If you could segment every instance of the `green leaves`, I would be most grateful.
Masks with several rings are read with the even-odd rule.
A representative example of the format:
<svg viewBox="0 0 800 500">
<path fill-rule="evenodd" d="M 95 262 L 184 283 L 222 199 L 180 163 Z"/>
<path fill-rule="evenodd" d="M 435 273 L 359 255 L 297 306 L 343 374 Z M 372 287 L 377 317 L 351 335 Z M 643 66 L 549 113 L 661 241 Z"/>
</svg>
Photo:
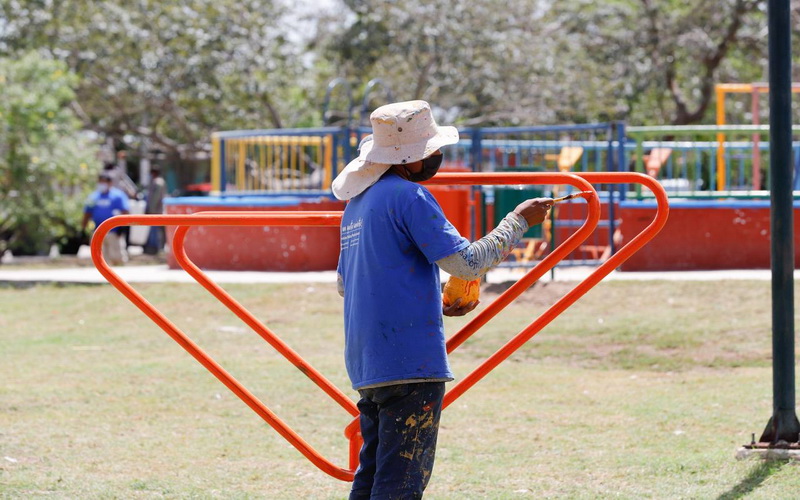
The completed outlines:
<svg viewBox="0 0 800 500">
<path fill-rule="evenodd" d="M 726 0 L 718 2 L 699 0 L 628 0 L 555 2 L 522 0 L 496 1 L 492 0 L 440 2 L 378 0 L 374 2 L 345 1 L 353 15 L 329 41 L 329 52 L 345 75 L 363 85 L 370 77 L 383 77 L 401 98 L 424 98 L 456 115 L 459 123 L 466 125 L 576 123 L 620 119 L 639 124 L 691 123 L 714 118 L 708 111 L 715 82 L 759 79 L 766 52 L 766 38 L 756 36 L 764 27 L 763 0 Z"/>
<path fill-rule="evenodd" d="M 0 58 L 0 253 L 8 248 L 17 253 L 28 254 L 46 252 L 51 244 L 76 232 L 80 223 L 81 207 L 95 172 L 96 146 L 88 136 L 80 133 L 80 124 L 69 107 L 75 96 L 73 88 L 77 83 L 77 77 L 68 71 L 64 63 L 43 58 L 32 51 L 17 60 Z"/>
<path fill-rule="evenodd" d="M 221 129 L 279 127 L 307 116 L 307 107 L 315 108 L 316 104 L 307 99 L 299 107 L 288 98 L 303 86 L 302 46 L 288 42 L 288 28 L 283 20 L 285 8 L 279 1 L 190 0 L 186 2 L 57 0 L 20 0 L 0 5 L 0 20 L 9 20 L 8 25 L 0 28 L 0 53 L 17 54 L 22 50 L 35 49 L 62 61 L 81 78 L 76 90 L 76 99 L 83 113 L 81 117 L 85 127 L 121 141 L 125 134 L 146 137 L 155 147 L 185 158 L 205 153 L 210 132 Z"/>
</svg>

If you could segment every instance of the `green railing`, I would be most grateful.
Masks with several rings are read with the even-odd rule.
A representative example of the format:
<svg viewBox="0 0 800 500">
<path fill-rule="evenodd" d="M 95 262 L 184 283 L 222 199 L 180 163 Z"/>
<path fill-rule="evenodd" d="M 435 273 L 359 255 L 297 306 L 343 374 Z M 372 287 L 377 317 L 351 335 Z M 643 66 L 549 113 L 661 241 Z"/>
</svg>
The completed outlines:
<svg viewBox="0 0 800 500">
<path fill-rule="evenodd" d="M 713 191 L 723 194 L 733 195 L 762 190 L 768 181 L 769 170 L 763 167 L 762 156 L 770 154 L 767 138 L 769 131 L 769 125 L 733 125 L 711 126 L 689 126 L 626 127 L 628 138 L 635 142 L 634 153 L 634 171 L 648 173 L 668 184 L 672 181 L 678 191 L 685 191 L 690 194 L 700 190 L 708 192 Z M 677 180 L 685 180 L 686 186 L 678 186 Z M 794 127 L 794 134 L 800 134 L 800 127 Z"/>
</svg>

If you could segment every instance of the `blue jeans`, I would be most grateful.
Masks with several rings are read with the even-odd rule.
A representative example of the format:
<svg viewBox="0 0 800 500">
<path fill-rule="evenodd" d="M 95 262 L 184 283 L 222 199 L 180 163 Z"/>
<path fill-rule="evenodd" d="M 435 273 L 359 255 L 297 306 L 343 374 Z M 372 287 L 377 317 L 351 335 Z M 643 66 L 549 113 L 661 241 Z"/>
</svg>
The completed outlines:
<svg viewBox="0 0 800 500">
<path fill-rule="evenodd" d="M 360 463 L 355 475 L 349 500 L 360 500 L 421 499 L 430 478 L 434 462 L 436 444 L 445 386 L 444 382 L 425 382 L 404 384 L 360 390 L 361 398 L 359 402 L 361 432 L 364 443 L 359 455 Z"/>
</svg>

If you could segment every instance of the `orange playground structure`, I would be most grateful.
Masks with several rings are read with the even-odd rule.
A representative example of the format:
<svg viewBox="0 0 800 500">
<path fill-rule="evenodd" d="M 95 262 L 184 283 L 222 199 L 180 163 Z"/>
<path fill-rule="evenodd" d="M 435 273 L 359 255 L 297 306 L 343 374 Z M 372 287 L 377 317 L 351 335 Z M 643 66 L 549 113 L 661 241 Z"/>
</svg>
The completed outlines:
<svg viewBox="0 0 800 500">
<path fill-rule="evenodd" d="M 259 212 L 222 212 L 214 211 L 180 215 L 120 215 L 107 220 L 96 229 L 91 246 L 94 264 L 104 277 L 128 299 L 318 468 L 333 477 L 345 481 L 350 481 L 358 464 L 358 452 L 362 443 L 359 431 L 358 410 L 352 400 L 304 359 L 191 261 L 184 250 L 190 229 L 227 226 L 244 227 L 269 227 L 334 228 L 340 225 L 342 211 L 275 211 Z M 201 285 L 312 381 L 354 419 L 344 430 L 349 445 L 349 463 L 346 467 L 335 464 L 321 454 L 196 344 L 168 318 L 109 267 L 102 254 L 102 240 L 112 228 L 132 225 L 176 227 L 172 243 L 176 262 Z M 586 194 L 587 217 L 579 227 L 494 301 L 475 315 L 473 319 L 447 341 L 447 352 L 452 353 L 559 262 L 580 247 L 595 230 L 601 217 L 600 201 L 594 185 L 630 183 L 640 185 L 650 190 L 657 205 L 654 218 L 643 229 L 603 262 L 583 281 L 578 284 L 484 361 L 471 373 L 455 384 L 445 396 L 444 407 L 448 406 L 522 346 L 577 300 L 652 239 L 666 223 L 669 210 L 666 191 L 654 178 L 640 173 L 617 172 L 550 173 L 544 172 L 501 172 L 497 173 L 440 173 L 429 184 L 470 186 L 487 185 L 566 185 Z"/>
</svg>

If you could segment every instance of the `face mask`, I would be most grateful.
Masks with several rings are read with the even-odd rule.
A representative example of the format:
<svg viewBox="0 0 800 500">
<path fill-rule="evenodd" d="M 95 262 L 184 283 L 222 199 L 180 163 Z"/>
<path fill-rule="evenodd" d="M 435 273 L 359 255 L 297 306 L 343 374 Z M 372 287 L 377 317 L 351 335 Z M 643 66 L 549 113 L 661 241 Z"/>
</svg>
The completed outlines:
<svg viewBox="0 0 800 500">
<path fill-rule="evenodd" d="M 98 183 L 97 186 L 97 190 L 98 190 L 105 193 L 109 191 L 110 187 L 108 184 L 104 183 Z"/>
<path fill-rule="evenodd" d="M 443 159 L 443 154 L 436 154 L 422 160 L 423 170 L 417 173 L 409 173 L 409 180 L 413 182 L 422 182 L 431 179 L 438 171 Z"/>
</svg>

